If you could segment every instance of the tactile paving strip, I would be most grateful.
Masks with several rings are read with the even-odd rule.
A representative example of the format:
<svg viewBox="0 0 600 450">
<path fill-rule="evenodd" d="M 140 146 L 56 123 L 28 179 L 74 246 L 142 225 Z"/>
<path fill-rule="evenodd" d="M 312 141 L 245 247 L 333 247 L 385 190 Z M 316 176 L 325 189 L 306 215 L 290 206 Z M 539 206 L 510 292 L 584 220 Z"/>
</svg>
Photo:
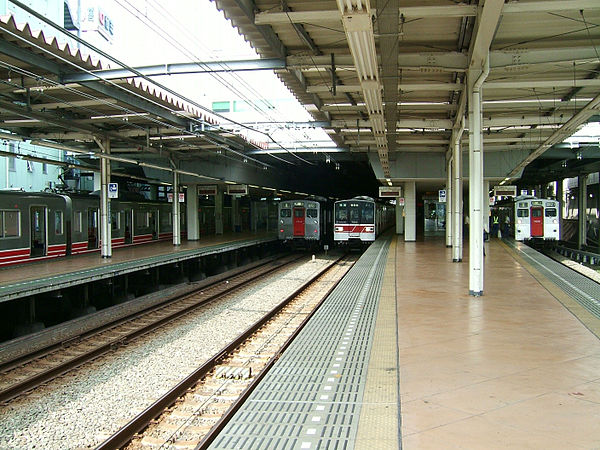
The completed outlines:
<svg viewBox="0 0 600 450">
<path fill-rule="evenodd" d="M 382 238 L 373 243 L 340 283 L 235 415 L 209 448 L 214 449 L 353 449 L 357 431 L 384 269 L 391 238 Z"/>
<path fill-rule="evenodd" d="M 521 254 L 525 260 L 531 264 L 539 271 L 558 286 L 588 311 L 596 317 L 600 319 L 600 284 L 525 245 L 519 245 L 515 242 L 510 243 L 515 250 Z"/>
</svg>

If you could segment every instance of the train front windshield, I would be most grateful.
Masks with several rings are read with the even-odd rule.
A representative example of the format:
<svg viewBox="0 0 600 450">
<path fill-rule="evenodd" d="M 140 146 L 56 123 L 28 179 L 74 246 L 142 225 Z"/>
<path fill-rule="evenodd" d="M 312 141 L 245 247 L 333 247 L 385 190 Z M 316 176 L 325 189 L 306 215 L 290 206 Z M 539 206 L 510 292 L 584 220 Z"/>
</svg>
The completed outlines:
<svg viewBox="0 0 600 450">
<path fill-rule="evenodd" d="M 357 224 L 374 223 L 374 203 L 361 201 L 349 201 L 347 202 L 339 202 L 335 204 L 335 223 L 344 224 Z"/>
</svg>

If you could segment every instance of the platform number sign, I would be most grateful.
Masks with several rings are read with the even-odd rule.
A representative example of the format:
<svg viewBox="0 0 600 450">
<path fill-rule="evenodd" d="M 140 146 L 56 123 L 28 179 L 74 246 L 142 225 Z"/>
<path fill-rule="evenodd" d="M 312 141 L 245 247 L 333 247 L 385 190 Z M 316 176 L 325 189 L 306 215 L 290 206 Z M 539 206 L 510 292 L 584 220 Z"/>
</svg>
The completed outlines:
<svg viewBox="0 0 600 450">
<path fill-rule="evenodd" d="M 440 190 L 439 191 L 439 202 L 442 203 L 446 203 L 446 190 L 444 189 Z"/>
<path fill-rule="evenodd" d="M 118 197 L 118 183 L 108 183 L 108 198 L 111 199 L 117 199 Z"/>
</svg>

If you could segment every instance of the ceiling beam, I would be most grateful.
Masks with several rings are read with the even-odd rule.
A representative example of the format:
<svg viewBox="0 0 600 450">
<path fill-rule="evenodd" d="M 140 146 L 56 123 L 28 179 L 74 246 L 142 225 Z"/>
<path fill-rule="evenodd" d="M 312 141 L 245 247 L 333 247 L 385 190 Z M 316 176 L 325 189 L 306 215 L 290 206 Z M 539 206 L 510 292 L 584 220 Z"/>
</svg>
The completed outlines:
<svg viewBox="0 0 600 450">
<path fill-rule="evenodd" d="M 490 50 L 490 70 L 507 69 L 513 70 L 521 67 L 525 70 L 528 65 L 582 62 L 589 61 L 598 61 L 594 48 L 590 45 L 586 46 L 545 49 L 526 48 L 501 50 Z M 405 70 L 418 70 L 424 72 L 464 72 L 468 67 L 468 56 L 463 52 L 445 52 L 400 53 L 398 57 L 399 67 Z M 286 58 L 286 65 L 288 69 L 311 70 L 328 70 L 331 66 L 331 57 L 327 55 L 315 56 L 291 55 Z M 352 56 L 348 55 L 335 55 L 336 68 L 350 69 L 354 67 Z"/>
<path fill-rule="evenodd" d="M 527 166 L 531 162 L 537 158 L 554 145 L 563 141 L 577 131 L 577 128 L 600 110 L 600 93 L 562 126 L 533 151 L 507 175 L 510 176 L 514 176 Z"/>
<path fill-rule="evenodd" d="M 562 124 L 568 121 L 570 117 L 566 112 L 561 116 L 517 115 L 516 116 L 502 115 L 498 117 L 490 117 L 484 113 L 482 124 L 482 128 L 495 127 L 512 127 L 521 126 L 534 127 L 542 125 L 551 125 Z M 449 119 L 424 119 L 400 119 L 397 123 L 397 128 L 428 129 L 438 129 L 450 131 L 453 127 L 453 121 Z M 357 128 L 357 120 L 336 119 L 331 121 L 331 127 L 336 128 Z M 358 120 L 358 126 L 362 128 L 367 128 L 371 126 L 370 120 Z"/>
<path fill-rule="evenodd" d="M 177 63 L 147 66 L 135 67 L 134 70 L 146 76 L 155 76 L 228 72 L 267 70 L 281 69 L 285 68 L 285 59 L 279 58 L 266 58 L 264 59 L 222 61 L 202 61 L 186 63 Z M 108 80 L 137 77 L 139 75 L 128 69 L 109 69 L 105 70 L 97 70 L 90 73 L 73 73 L 65 74 L 62 78 L 63 83 L 103 80 Z"/>
<path fill-rule="evenodd" d="M 283 12 L 261 12 L 256 14 L 254 24 L 259 25 L 278 25 L 294 23 L 312 24 L 333 23 L 341 23 L 341 18 L 338 10 L 326 10 L 324 11 L 292 11 L 287 13 Z M 536 13 L 600 9 L 600 3 L 596 0 L 549 0 L 541 2 L 517 2 L 507 3 L 502 10 L 503 14 L 513 14 Z M 407 20 L 427 18 L 470 17 L 476 16 L 476 5 L 457 4 L 455 5 L 433 6 L 399 7 L 399 11 Z M 373 15 L 377 14 L 377 9 L 370 9 Z"/>
</svg>

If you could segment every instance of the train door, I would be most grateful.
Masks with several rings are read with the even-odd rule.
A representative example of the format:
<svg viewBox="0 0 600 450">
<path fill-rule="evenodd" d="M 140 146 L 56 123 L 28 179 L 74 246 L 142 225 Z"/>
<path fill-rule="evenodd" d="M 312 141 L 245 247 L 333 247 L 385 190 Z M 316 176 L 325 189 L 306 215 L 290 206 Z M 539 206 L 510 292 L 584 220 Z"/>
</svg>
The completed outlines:
<svg viewBox="0 0 600 450">
<path fill-rule="evenodd" d="M 31 257 L 38 257 L 46 255 L 47 241 L 47 231 L 46 208 L 42 206 L 31 206 L 30 211 L 30 227 Z"/>
<path fill-rule="evenodd" d="M 125 209 L 124 212 L 125 219 L 124 240 L 125 245 L 133 243 L 133 209 Z"/>
<path fill-rule="evenodd" d="M 158 240 L 159 235 L 158 230 L 158 218 L 157 216 L 158 214 L 156 210 L 151 210 L 153 211 L 149 211 L 149 226 L 152 233 L 152 240 Z"/>
<path fill-rule="evenodd" d="M 88 232 L 88 249 L 97 249 L 99 246 L 98 220 L 99 218 L 98 208 L 88 208 L 87 216 Z"/>
<path fill-rule="evenodd" d="M 539 206 L 532 206 L 530 210 L 531 214 L 530 221 L 530 233 L 531 237 L 544 237 L 544 218 L 543 207 Z"/>
<path fill-rule="evenodd" d="M 305 236 L 305 207 L 293 207 L 293 236 Z"/>
</svg>

